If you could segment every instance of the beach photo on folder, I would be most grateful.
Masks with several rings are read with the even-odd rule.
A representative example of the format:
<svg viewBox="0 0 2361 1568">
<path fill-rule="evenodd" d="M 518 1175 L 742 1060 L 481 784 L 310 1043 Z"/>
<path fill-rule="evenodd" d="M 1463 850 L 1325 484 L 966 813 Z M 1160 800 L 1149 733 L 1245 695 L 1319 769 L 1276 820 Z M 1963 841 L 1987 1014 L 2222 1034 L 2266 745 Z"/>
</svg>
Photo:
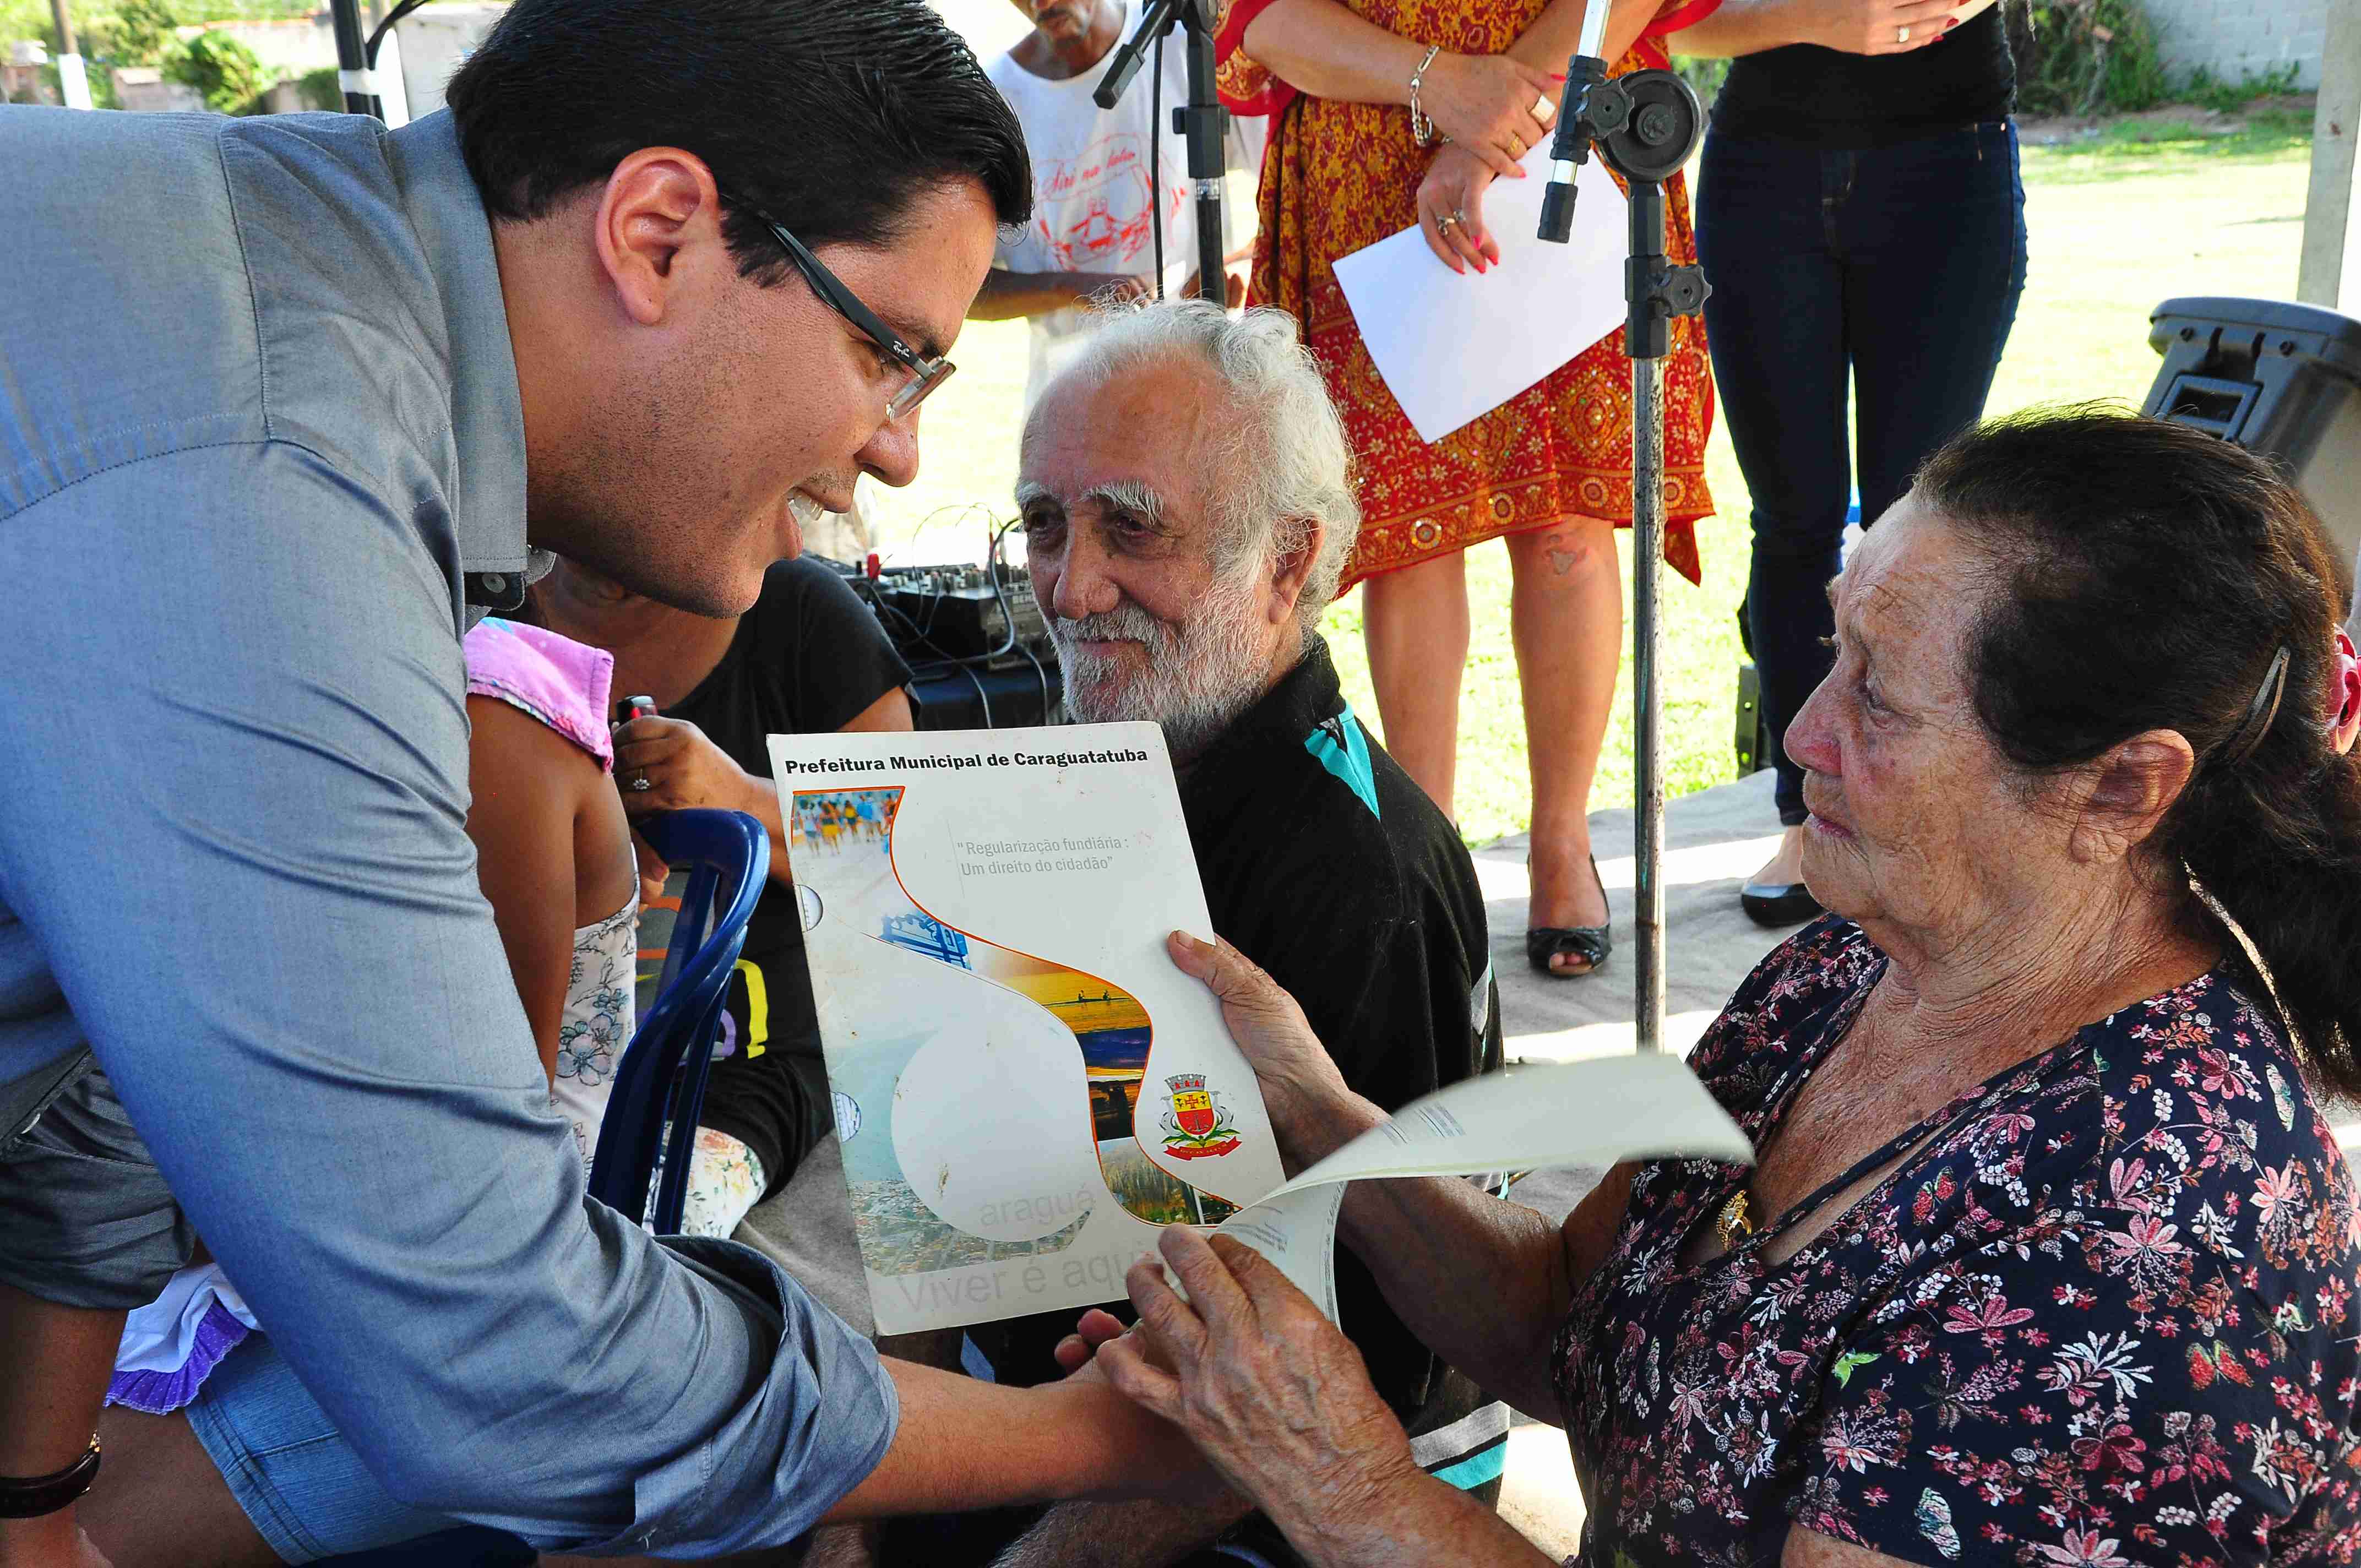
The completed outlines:
<svg viewBox="0 0 2361 1568">
<path fill-rule="evenodd" d="M 1536 238 L 1541 203 L 1550 167 L 1545 142 L 1522 160 L 1528 178 L 1494 180 L 1483 192 L 1482 222 L 1499 246 L 1500 262 L 1485 272 L 1454 272 L 1436 257 L 1415 225 L 1335 260 L 1334 272 L 1376 368 L 1421 439 L 1432 444 L 1521 394 L 1613 332 L 1625 320 L 1624 268 L 1628 248 L 1628 205 L 1620 188 L 1597 158 L 1580 167 L 1573 233 L 1563 247 Z"/>
<path fill-rule="evenodd" d="M 1130 725 L 1067 728 L 1019 741 L 1005 733 L 774 736 L 772 742 L 831 1089 L 837 1097 L 848 1196 L 882 1332 L 950 1326 L 1120 1298 L 1124 1270 L 1165 1223 L 1218 1224 L 1279 1184 L 1280 1173 L 1256 1082 L 1203 990 L 1171 966 L 1163 941 L 1174 927 L 1204 932 L 1209 922 L 1160 730 Z"/>
</svg>

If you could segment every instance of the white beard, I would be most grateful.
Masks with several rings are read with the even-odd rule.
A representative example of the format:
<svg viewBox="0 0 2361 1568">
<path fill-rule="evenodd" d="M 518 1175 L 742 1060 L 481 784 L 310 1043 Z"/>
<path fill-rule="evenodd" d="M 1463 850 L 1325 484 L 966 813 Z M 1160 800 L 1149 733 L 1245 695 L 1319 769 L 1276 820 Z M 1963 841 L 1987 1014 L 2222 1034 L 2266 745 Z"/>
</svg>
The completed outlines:
<svg viewBox="0 0 2361 1568">
<path fill-rule="evenodd" d="M 1258 574 L 1248 570 L 1216 579 L 1177 627 L 1159 620 L 1127 599 L 1112 611 L 1071 620 L 1051 616 L 1049 626 L 1064 670 L 1067 708 L 1079 722 L 1148 721 L 1160 725 L 1175 761 L 1185 762 L 1201 751 L 1263 694 L 1268 679 L 1268 662 L 1254 635 L 1260 592 Z M 1080 647 L 1087 641 L 1133 642 L 1146 651 L 1145 670 L 1119 652 L 1108 656 Z"/>
</svg>

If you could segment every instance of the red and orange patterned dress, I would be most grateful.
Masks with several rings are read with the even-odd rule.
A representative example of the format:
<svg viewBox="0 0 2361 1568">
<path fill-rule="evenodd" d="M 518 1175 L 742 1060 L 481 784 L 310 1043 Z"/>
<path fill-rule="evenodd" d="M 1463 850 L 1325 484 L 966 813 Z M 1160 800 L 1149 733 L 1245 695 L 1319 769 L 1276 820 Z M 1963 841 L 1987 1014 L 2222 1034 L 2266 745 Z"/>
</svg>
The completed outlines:
<svg viewBox="0 0 2361 1568">
<path fill-rule="evenodd" d="M 1235 0 L 1220 27 L 1222 95 L 1234 112 L 1271 116 L 1257 203 L 1260 225 L 1248 298 L 1294 313 L 1339 405 L 1356 458 L 1364 526 L 1344 577 L 1346 585 L 1498 537 L 1588 515 L 1629 526 L 1631 512 L 1631 374 L 1621 327 L 1518 397 L 1430 446 L 1419 437 L 1378 375 L 1332 270 L 1333 261 L 1418 223 L 1415 196 L 1433 151 L 1414 144 L 1407 107 L 1337 102 L 1298 93 L 1240 49 L 1245 27 L 1271 0 Z M 1700 577 L 1693 522 L 1713 510 L 1702 469 L 1714 401 L 1701 318 L 1674 322 L 1671 356 L 1664 363 L 1666 562 L 1695 582 Z M 1503 53 L 1545 8 L 1550 0 L 1337 0 L 1356 15 L 1397 35 L 1465 54 Z M 1678 263 L 1696 259 L 1686 180 L 1668 182 L 1668 254 Z M 1669 63 L 1657 38 L 1644 37 L 1616 66 L 1615 74 Z M 1700 14 L 1694 4 L 1655 24 L 1657 31 Z"/>
</svg>

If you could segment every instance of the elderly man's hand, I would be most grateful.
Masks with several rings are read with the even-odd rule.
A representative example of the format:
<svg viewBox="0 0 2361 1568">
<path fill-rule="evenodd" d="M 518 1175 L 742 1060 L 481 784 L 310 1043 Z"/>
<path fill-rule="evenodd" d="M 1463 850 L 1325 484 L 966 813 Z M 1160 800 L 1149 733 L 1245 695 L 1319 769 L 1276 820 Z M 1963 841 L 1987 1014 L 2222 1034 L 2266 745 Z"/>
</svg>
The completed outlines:
<svg viewBox="0 0 2361 1568">
<path fill-rule="evenodd" d="M 1239 274 L 1224 270 L 1224 308 L 1236 309 L 1243 305 L 1247 287 L 1246 279 Z M 1200 269 L 1191 271 L 1176 298 L 1193 299 L 1199 296 L 1203 271 Z"/>
<path fill-rule="evenodd" d="M 1248 1497 L 1296 1540 L 1330 1534 L 1337 1525 L 1375 1513 L 1379 1503 L 1422 1478 L 1402 1427 L 1372 1386 L 1358 1351 L 1302 1292 L 1260 1255 L 1226 1236 L 1207 1238 L 1187 1226 L 1172 1225 L 1160 1237 L 1161 1258 L 1146 1256 L 1128 1272 L 1127 1290 L 1141 1317 L 1138 1331 L 1101 1345 L 1095 1361 L 1118 1391 L 1183 1431 L 1234 1488 Z M 1166 1263 L 1189 1292 L 1186 1301 L 1166 1282 Z"/>
<path fill-rule="evenodd" d="M 1167 946 L 1177 967 L 1206 984 L 1219 1001 L 1231 1035 L 1257 1075 L 1283 1163 L 1290 1176 L 1329 1153 L 1363 1126 L 1384 1116 L 1354 1094 L 1292 996 L 1224 940 L 1209 945 L 1178 930 L 1170 936 Z M 1367 1115 L 1355 1118 L 1356 1108 Z"/>
<path fill-rule="evenodd" d="M 1119 308 L 1155 297 L 1154 280 L 1149 276 L 1117 273 L 1083 272 L 1071 275 L 1072 296 L 1078 303 L 1093 303 L 1110 308 Z"/>
</svg>

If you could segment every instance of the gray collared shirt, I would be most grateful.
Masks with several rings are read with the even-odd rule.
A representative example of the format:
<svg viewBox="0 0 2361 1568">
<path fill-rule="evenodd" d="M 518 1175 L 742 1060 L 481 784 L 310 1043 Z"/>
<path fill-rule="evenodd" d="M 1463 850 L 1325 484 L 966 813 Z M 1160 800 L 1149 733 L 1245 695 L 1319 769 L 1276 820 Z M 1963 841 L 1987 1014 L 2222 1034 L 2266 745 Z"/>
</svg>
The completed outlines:
<svg viewBox="0 0 2361 1568">
<path fill-rule="evenodd" d="M 90 1042 L 187 1211 L 303 1382 L 397 1496 L 557 1545 L 616 1544 L 700 1554 L 788 1541 L 876 1464 L 896 1423 L 895 1395 L 870 1346 L 756 1253 L 725 1243 L 661 1243 L 585 1197 L 579 1160 L 548 1091 L 465 836 L 468 768 L 460 635 L 478 606 L 511 598 L 525 570 L 524 428 L 489 227 L 445 114 L 394 132 L 356 116 L 217 117 L 0 107 L 0 1082 Z"/>
</svg>

